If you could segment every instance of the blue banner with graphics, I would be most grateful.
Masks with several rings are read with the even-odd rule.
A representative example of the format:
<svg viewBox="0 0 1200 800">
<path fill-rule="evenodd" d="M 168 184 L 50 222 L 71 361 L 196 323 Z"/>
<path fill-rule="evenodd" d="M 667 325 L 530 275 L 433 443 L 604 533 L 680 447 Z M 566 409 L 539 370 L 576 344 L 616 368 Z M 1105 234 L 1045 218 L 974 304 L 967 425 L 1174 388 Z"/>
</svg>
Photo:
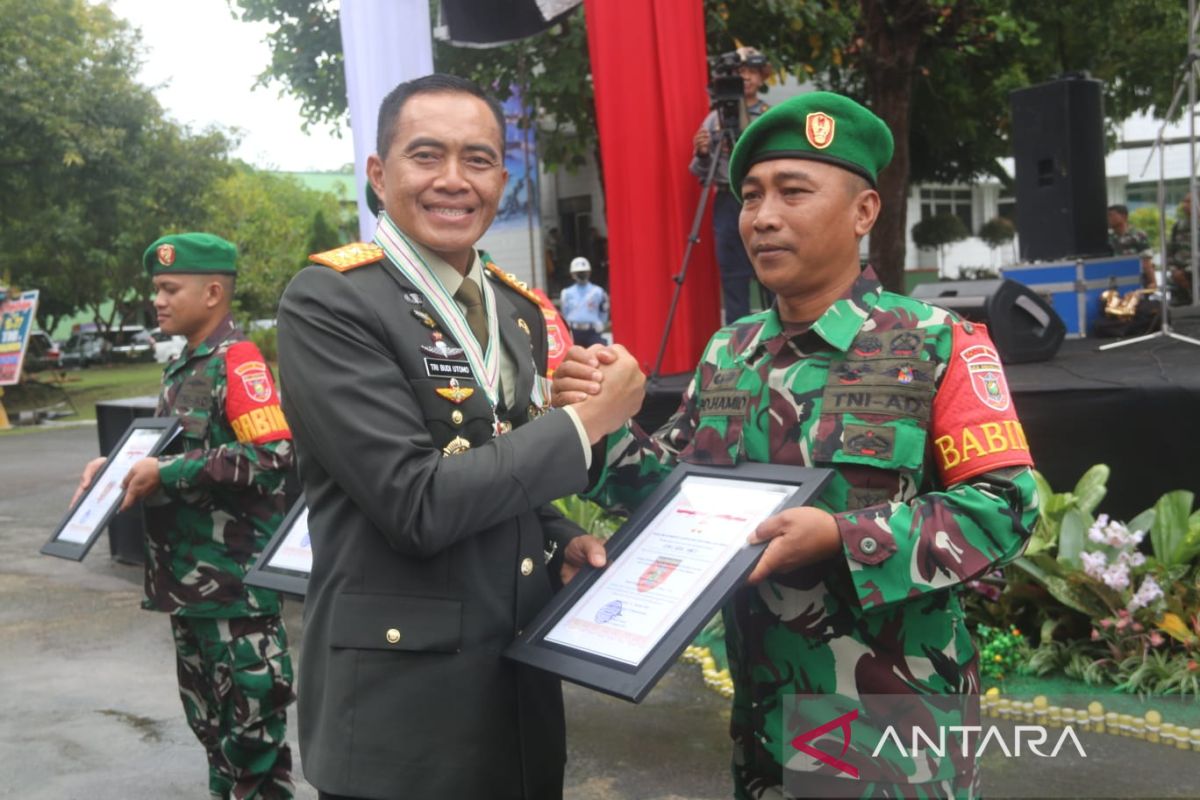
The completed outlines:
<svg viewBox="0 0 1200 800">
<path fill-rule="evenodd" d="M 21 368 L 36 315 L 37 302 L 39 294 L 37 290 L 31 290 L 7 298 L 0 305 L 0 386 L 17 384 L 20 380 Z"/>
</svg>

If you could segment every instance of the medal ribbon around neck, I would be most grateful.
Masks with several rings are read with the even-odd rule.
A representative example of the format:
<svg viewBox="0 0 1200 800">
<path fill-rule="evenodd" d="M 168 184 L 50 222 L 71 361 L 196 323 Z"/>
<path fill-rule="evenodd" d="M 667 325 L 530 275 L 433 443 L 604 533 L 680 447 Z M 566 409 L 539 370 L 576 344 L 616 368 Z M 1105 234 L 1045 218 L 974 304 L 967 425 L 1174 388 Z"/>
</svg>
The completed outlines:
<svg viewBox="0 0 1200 800">
<path fill-rule="evenodd" d="M 489 341 L 487 351 L 483 353 L 478 341 L 467 324 L 464 313 L 448 291 L 404 235 L 386 215 L 381 215 L 374 239 L 401 274 L 423 293 L 431 305 L 445 323 L 465 354 L 472 369 L 492 406 L 493 415 L 498 404 L 500 374 L 498 345 L 499 339 L 498 322 L 493 291 L 487 280 L 482 281 L 482 290 L 488 323 Z"/>
</svg>

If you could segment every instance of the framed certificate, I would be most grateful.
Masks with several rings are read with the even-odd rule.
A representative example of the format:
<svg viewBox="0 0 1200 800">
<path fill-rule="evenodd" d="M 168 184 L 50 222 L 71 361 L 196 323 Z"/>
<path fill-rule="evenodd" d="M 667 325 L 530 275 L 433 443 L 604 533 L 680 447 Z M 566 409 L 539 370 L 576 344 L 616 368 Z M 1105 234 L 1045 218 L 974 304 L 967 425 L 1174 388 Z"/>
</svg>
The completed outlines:
<svg viewBox="0 0 1200 800">
<path fill-rule="evenodd" d="M 104 528 L 116 513 L 124 494 L 121 484 L 134 463 L 142 458 L 159 455 L 180 429 L 178 419 L 174 417 L 143 417 L 134 419 L 111 451 L 106 463 L 94 478 L 90 487 L 68 512 L 40 553 L 80 561 L 84 558 Z"/>
<path fill-rule="evenodd" d="M 523 631 L 504 654 L 511 659 L 548 671 L 570 681 L 634 702 L 640 702 L 710 618 L 742 583 L 767 545 L 747 545 L 747 537 L 762 520 L 781 510 L 810 503 L 832 475 L 831 470 L 752 463 L 729 467 L 680 464 L 607 543 L 608 565 L 604 569 L 584 568 Z"/>
<path fill-rule="evenodd" d="M 244 579 L 245 584 L 271 589 L 303 598 L 306 593 L 308 580 L 312 565 L 312 552 L 308 526 L 308 510 L 305 500 L 302 495 L 295 503 Z"/>
</svg>

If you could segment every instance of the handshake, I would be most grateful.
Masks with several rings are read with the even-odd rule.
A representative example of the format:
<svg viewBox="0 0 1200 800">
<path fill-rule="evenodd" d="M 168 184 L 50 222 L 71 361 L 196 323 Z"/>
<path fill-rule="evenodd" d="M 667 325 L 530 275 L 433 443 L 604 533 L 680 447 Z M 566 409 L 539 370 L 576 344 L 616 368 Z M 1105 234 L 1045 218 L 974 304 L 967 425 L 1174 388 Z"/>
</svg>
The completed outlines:
<svg viewBox="0 0 1200 800">
<path fill-rule="evenodd" d="M 633 356 L 621 345 L 608 346 L 597 344 L 585 349 L 577 345 L 569 349 L 564 360 L 555 371 L 552 386 L 552 404 L 557 407 L 573 405 L 587 433 L 590 443 L 595 444 L 606 435 L 618 429 L 641 408 L 644 396 L 645 377 Z"/>
</svg>

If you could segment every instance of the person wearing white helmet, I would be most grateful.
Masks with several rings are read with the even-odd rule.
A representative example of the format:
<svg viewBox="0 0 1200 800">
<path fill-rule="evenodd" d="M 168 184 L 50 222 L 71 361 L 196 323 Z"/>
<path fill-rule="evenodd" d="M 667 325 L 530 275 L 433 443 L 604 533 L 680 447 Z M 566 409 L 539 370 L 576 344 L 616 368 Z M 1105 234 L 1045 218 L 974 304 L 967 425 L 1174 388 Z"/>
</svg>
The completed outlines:
<svg viewBox="0 0 1200 800">
<path fill-rule="evenodd" d="M 585 347 L 599 343 L 605 343 L 601 333 L 608 328 L 609 316 L 609 299 L 603 288 L 590 282 L 591 265 L 588 259 L 581 256 L 571 260 L 569 271 L 575 283 L 562 291 L 560 299 L 562 314 L 570 327 L 574 343 Z"/>
</svg>

